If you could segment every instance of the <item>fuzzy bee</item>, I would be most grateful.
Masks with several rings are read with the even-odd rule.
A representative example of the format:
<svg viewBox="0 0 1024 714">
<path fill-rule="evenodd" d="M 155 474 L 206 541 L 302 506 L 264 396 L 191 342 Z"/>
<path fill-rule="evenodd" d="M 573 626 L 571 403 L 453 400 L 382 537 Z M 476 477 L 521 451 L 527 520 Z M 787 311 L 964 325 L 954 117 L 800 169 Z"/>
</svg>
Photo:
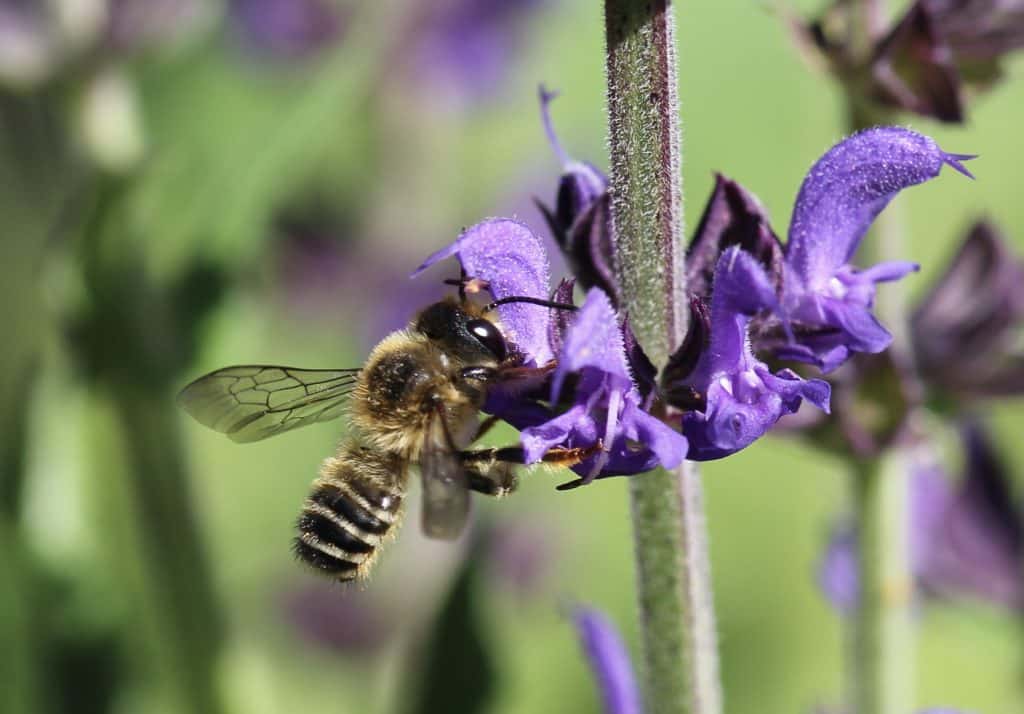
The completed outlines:
<svg viewBox="0 0 1024 714">
<path fill-rule="evenodd" d="M 372 350 L 364 367 L 357 369 L 302 369 L 280 366 L 249 365 L 226 367 L 201 377 L 182 389 L 177 401 L 194 419 L 238 442 L 258 441 L 296 428 L 349 414 L 350 432 L 333 457 L 326 459 L 299 516 L 293 550 L 309 566 L 340 581 L 366 578 L 379 548 L 399 522 L 412 465 L 417 465 L 422 477 L 423 532 L 433 538 L 453 539 L 462 531 L 468 516 L 471 491 L 502 497 L 516 488 L 514 465 L 524 463 L 520 447 L 472 449 L 467 448 L 495 421 L 478 419 L 489 389 L 498 382 L 537 381 L 554 367 L 526 368 L 495 322 L 493 308 L 509 302 L 528 302 L 565 310 L 575 307 L 531 298 L 506 298 L 482 307 L 463 297 L 446 299 L 424 308 L 407 328 L 390 334 Z M 591 451 L 555 448 L 544 455 L 544 462 L 571 466 L 590 455 Z"/>
</svg>

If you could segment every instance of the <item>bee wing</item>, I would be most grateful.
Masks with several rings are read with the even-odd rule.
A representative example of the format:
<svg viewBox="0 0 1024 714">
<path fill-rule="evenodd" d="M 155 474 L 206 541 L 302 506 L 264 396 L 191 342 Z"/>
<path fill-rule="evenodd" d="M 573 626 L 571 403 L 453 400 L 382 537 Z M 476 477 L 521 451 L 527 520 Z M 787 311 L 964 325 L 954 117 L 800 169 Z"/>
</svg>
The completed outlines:
<svg viewBox="0 0 1024 714">
<path fill-rule="evenodd" d="M 301 369 L 283 366 L 243 365 L 223 368 L 199 378 L 184 388 L 178 395 L 177 402 L 184 410 L 203 425 L 225 434 L 238 443 L 253 442 L 313 423 L 331 420 L 341 415 L 348 396 L 356 386 L 359 369 Z"/>
<path fill-rule="evenodd" d="M 421 454 L 419 464 L 423 486 L 422 530 L 429 537 L 453 541 L 461 532 L 467 521 L 470 505 L 470 496 L 467 473 L 458 454 L 453 447 L 444 418 L 441 414 L 435 414 L 431 421 Z"/>
</svg>

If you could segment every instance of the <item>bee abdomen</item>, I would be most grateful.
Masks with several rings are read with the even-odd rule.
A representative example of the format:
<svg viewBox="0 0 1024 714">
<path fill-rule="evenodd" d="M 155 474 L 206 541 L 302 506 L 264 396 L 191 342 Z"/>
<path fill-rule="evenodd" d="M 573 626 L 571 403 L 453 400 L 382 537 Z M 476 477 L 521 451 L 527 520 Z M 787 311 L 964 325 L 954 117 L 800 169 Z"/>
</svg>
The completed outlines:
<svg viewBox="0 0 1024 714">
<path fill-rule="evenodd" d="M 346 480 L 318 484 L 306 503 L 297 523 L 299 533 L 295 542 L 295 551 L 298 557 L 314 568 L 341 580 L 352 580 L 364 575 L 373 559 L 377 548 L 397 519 L 402 497 L 370 484 L 350 477 Z"/>
</svg>

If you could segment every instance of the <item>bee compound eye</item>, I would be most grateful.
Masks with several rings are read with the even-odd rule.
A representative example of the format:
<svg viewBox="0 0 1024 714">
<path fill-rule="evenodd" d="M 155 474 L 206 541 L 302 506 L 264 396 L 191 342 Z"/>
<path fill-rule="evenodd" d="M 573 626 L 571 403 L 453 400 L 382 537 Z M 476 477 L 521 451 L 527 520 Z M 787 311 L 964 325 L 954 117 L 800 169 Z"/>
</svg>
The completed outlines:
<svg viewBox="0 0 1024 714">
<path fill-rule="evenodd" d="M 468 323 L 467 328 L 471 335 L 484 347 L 493 354 L 499 360 L 503 360 L 507 355 L 507 350 L 504 338 L 494 323 L 483 319 L 476 319 Z"/>
</svg>

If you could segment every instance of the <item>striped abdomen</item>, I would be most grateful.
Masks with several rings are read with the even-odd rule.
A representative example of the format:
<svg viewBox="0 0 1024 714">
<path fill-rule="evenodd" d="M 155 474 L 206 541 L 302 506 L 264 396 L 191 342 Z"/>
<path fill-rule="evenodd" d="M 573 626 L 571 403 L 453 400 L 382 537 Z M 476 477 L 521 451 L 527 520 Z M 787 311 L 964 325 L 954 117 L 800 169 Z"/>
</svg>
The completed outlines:
<svg viewBox="0 0 1024 714">
<path fill-rule="evenodd" d="M 339 457 L 327 460 L 297 522 L 298 535 L 295 541 L 295 553 L 312 567 L 339 580 L 351 580 L 366 576 L 377 550 L 399 518 L 404 490 L 404 465 L 396 460 L 388 459 L 359 448 L 343 449 Z"/>
</svg>

